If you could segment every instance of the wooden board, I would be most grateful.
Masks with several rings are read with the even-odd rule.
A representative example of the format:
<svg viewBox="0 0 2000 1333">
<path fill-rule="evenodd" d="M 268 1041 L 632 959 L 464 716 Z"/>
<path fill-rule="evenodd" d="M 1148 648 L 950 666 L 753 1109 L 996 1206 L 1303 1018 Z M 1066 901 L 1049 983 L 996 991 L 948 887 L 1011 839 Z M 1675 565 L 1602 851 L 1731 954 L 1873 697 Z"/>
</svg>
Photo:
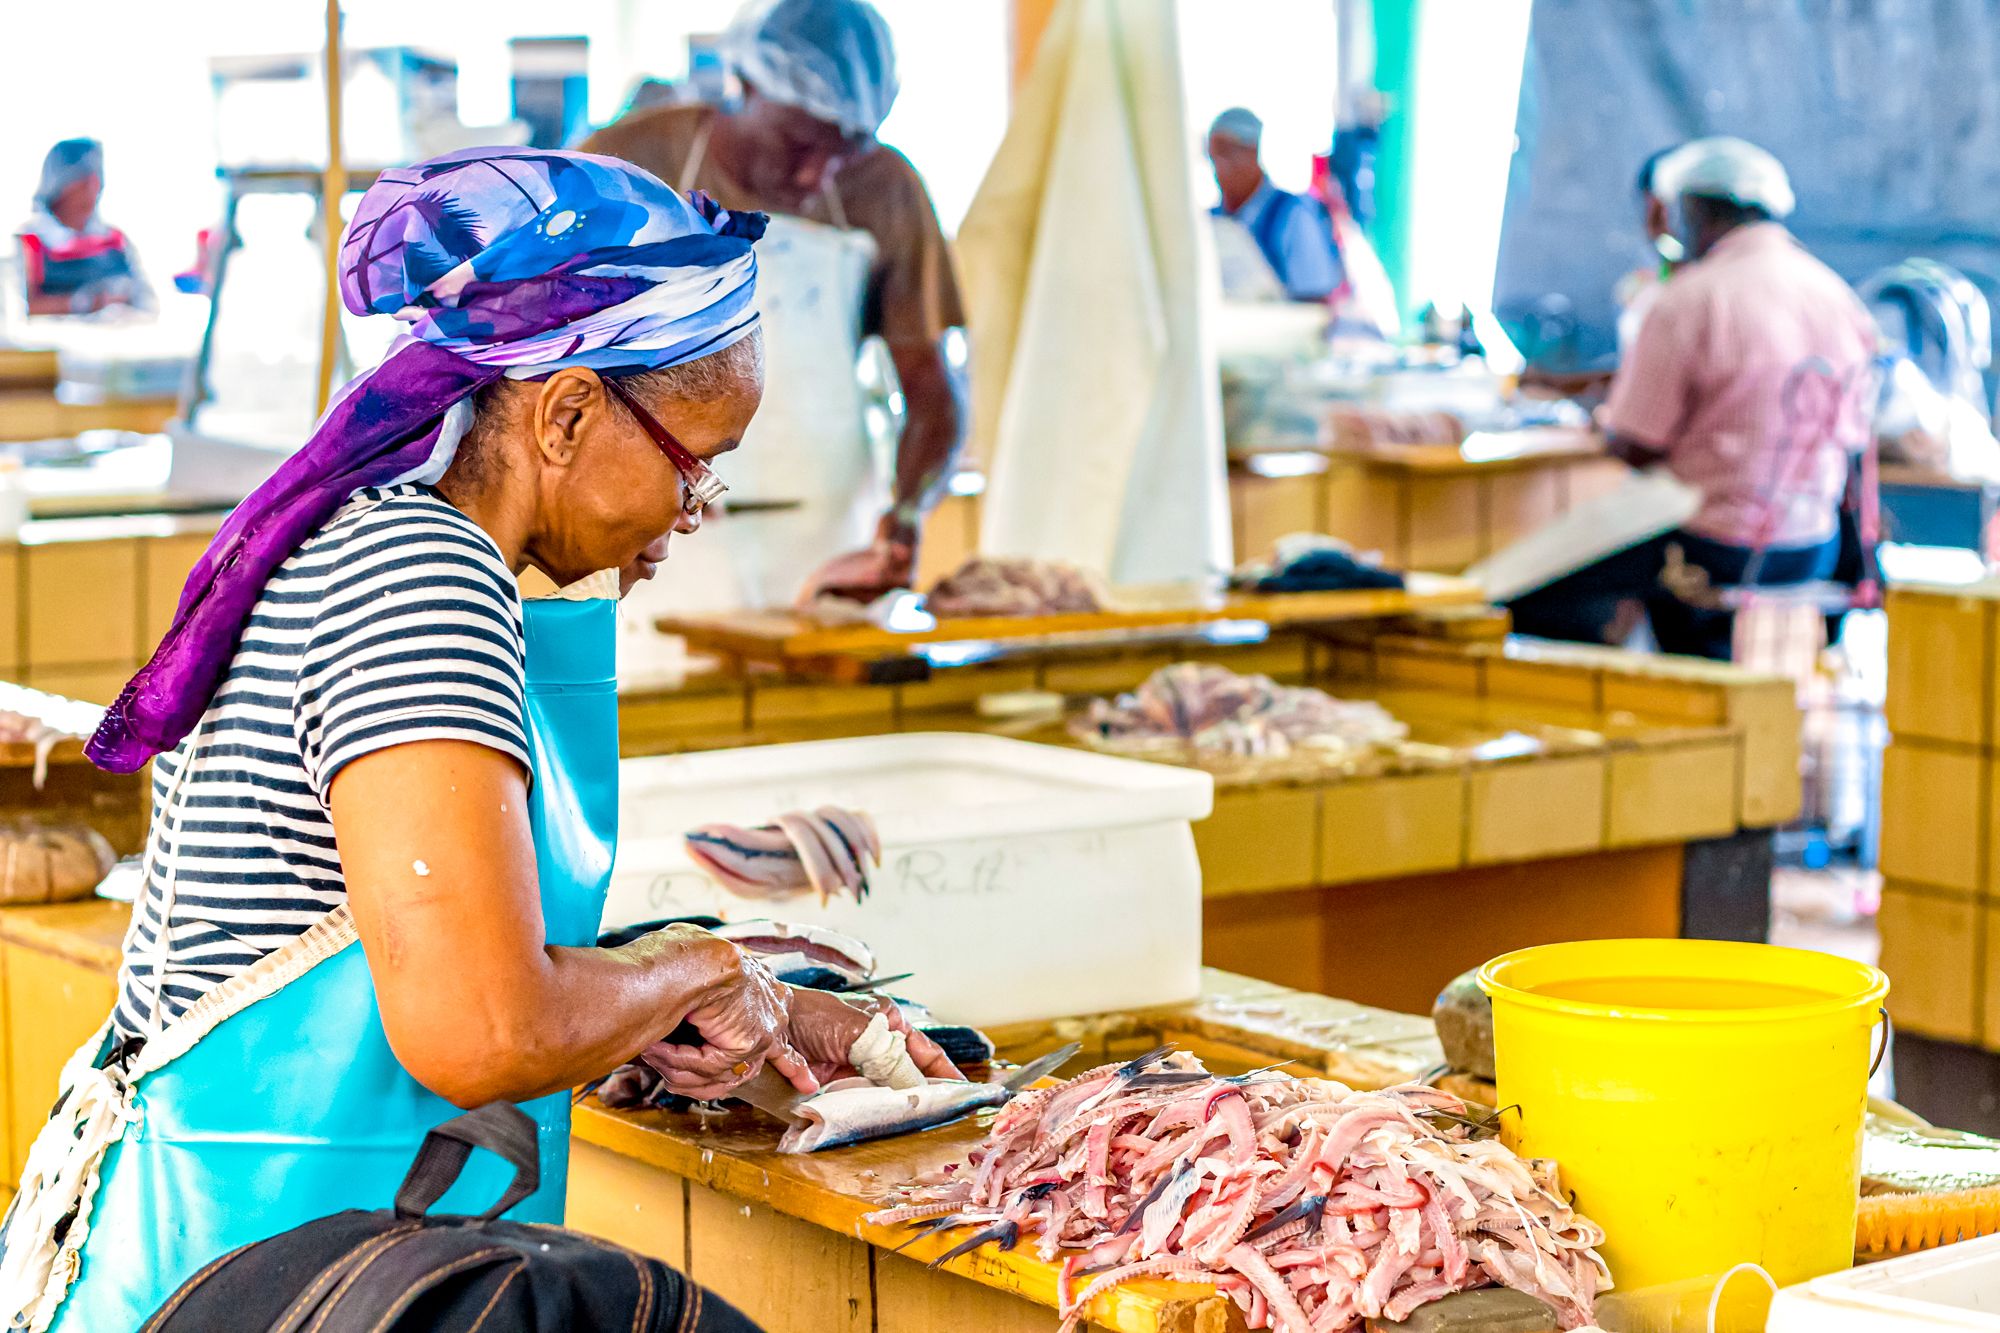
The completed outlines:
<svg viewBox="0 0 2000 1333">
<path fill-rule="evenodd" d="M 52 390 L 59 379 L 59 357 L 53 349 L 17 347 L 0 347 L 0 385 L 9 388 L 28 388 Z"/>
<path fill-rule="evenodd" d="M 1604 438 L 1587 427 L 1537 427 L 1497 432 L 1475 432 L 1466 442 L 1442 441 L 1414 444 L 1399 444 L 1322 446 L 1318 451 L 1335 456 L 1361 460 L 1384 469 L 1417 473 L 1487 474 L 1555 466 L 1606 457 Z M 1260 454 L 1313 452 L 1293 443 L 1281 446 L 1231 445 L 1232 459 L 1247 459 Z"/>
<path fill-rule="evenodd" d="M 1192 584 L 1122 589 L 1116 595 L 1120 610 L 1046 616 L 939 619 L 929 630 L 893 631 L 870 624 L 828 625 L 787 612 L 748 612 L 660 619 L 659 630 L 684 637 L 692 647 L 754 661 L 779 662 L 844 655 L 896 655 L 928 643 L 994 641 L 1019 644 L 1183 627 L 1193 629 L 1224 620 L 1259 621 L 1276 627 L 1397 616 L 1425 609 L 1482 604 L 1485 596 L 1469 581 L 1437 575 L 1412 574 L 1409 588 L 1292 594 L 1221 594 Z"/>
</svg>

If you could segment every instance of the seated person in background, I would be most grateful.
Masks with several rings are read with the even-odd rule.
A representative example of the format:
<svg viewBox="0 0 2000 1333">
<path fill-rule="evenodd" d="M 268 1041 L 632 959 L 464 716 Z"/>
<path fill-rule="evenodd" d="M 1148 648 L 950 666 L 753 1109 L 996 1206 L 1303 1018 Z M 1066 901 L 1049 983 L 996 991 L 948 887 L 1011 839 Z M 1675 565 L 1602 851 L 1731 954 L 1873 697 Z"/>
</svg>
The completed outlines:
<svg viewBox="0 0 2000 1333">
<path fill-rule="evenodd" d="M 1318 201 L 1278 189 L 1266 177 L 1259 158 L 1262 122 L 1246 108 L 1232 108 L 1221 113 L 1212 124 L 1208 138 L 1208 152 L 1222 200 L 1211 214 L 1233 219 L 1250 233 L 1289 298 L 1301 301 L 1324 301 L 1340 284 L 1342 273 L 1327 215 Z"/>
<path fill-rule="evenodd" d="M 1626 608 L 1643 602 L 1661 650 L 1727 660 L 1732 652 L 1733 615 L 1677 598 L 1660 580 L 1672 547 L 1714 587 L 1796 584 L 1832 577 L 1840 551 L 1839 516 L 1850 452 L 1861 447 L 1869 428 L 1876 326 L 1854 292 L 1775 220 L 1791 213 L 1795 199 L 1783 168 L 1770 154 L 1741 140 L 1720 137 L 1688 144 L 1676 184 L 1675 229 L 1691 259 L 1659 293 L 1612 385 L 1600 418 L 1613 452 L 1636 467 L 1661 464 L 1702 495 L 1699 510 L 1679 529 L 1612 555 L 1513 602 L 1514 626 L 1522 633 L 1588 642 L 1619 642 L 1630 625 Z"/>
<path fill-rule="evenodd" d="M 29 315 L 85 314 L 117 306 L 146 310 L 153 308 L 152 294 L 122 232 L 106 224 L 97 213 L 102 187 L 102 146 L 94 139 L 81 138 L 58 141 L 46 156 L 30 217 L 17 236 Z"/>
</svg>

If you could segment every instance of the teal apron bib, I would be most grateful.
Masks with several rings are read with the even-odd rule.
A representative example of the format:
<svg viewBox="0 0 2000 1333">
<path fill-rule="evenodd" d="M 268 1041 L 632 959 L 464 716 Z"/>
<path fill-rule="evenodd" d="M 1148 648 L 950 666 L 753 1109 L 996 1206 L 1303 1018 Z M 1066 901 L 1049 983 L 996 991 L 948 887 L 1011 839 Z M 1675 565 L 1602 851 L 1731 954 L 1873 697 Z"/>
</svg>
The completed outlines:
<svg viewBox="0 0 2000 1333">
<path fill-rule="evenodd" d="M 78 1276 L 52 1327 L 66 1333 L 132 1331 L 200 1266 L 238 1247 L 344 1209 L 386 1209 L 427 1131 L 459 1111 L 421 1086 L 401 1068 L 384 1035 L 363 950 L 356 943 L 222 1022 L 183 1056 L 138 1081 L 133 1104 L 139 1116 L 105 1155 Z M 576 946 L 594 943 L 611 872 L 617 813 L 617 715 L 613 657 L 615 602 L 548 599 L 526 603 L 527 714 L 534 777 L 529 800 L 548 942 Z M 539 1127 L 541 1187 L 507 1215 L 515 1220 L 560 1223 L 566 1190 L 570 1097 L 561 1092 L 524 1105 Z M 512 1170 L 489 1154 L 477 1154 L 434 1212 L 478 1212 L 505 1189 Z"/>
</svg>

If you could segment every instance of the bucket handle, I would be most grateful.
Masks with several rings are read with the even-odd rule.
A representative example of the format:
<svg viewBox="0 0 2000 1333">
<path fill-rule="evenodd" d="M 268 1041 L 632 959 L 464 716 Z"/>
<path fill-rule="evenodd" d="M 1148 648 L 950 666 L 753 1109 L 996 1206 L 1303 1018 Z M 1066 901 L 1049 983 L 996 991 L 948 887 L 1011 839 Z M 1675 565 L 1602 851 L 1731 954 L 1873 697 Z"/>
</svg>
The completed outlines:
<svg viewBox="0 0 2000 1333">
<path fill-rule="evenodd" d="M 1885 1005 L 1877 1009 L 1882 1022 L 1882 1036 L 1868 1071 L 1868 1077 L 1871 1081 L 1891 1049 L 1893 1041 L 1893 1020 Z"/>
</svg>

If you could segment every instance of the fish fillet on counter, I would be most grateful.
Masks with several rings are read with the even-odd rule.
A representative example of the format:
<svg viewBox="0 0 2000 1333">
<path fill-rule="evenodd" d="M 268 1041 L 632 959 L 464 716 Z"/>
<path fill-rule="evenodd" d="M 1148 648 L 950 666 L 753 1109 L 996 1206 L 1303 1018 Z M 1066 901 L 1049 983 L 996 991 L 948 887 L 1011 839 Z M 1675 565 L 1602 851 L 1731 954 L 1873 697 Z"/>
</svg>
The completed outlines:
<svg viewBox="0 0 2000 1333">
<path fill-rule="evenodd" d="M 1093 1299 L 1123 1282 L 1145 1277 L 1213 1284 L 1242 1307 L 1248 1327 L 1288 1333 L 1349 1333 L 1368 1319 L 1399 1320 L 1447 1294 L 1482 1287 L 1510 1287 L 1548 1303 L 1567 1330 L 1589 1327 L 1596 1294 L 1611 1284 L 1597 1249 L 1604 1234 L 1568 1205 L 1552 1163 L 1523 1160 L 1495 1139 L 1475 1137 L 1458 1099 L 1423 1085 L 1360 1093 L 1333 1082 L 1262 1072 L 1224 1079 L 1164 1050 L 1016 1098 L 998 1114 L 985 1141 L 936 1181 L 903 1190 L 900 1205 L 870 1217 L 878 1225 L 921 1223 L 929 1232 L 979 1228 L 938 1262 L 990 1242 L 1008 1248 L 1031 1240 L 1042 1261 L 1062 1264 L 1059 1298 L 1064 1332 L 1078 1326 Z"/>
<path fill-rule="evenodd" d="M 782 813 L 769 825 L 748 828 L 724 824 L 704 825 L 687 833 L 684 844 L 690 857 L 725 889 L 740 897 L 754 899 L 788 899 L 815 892 L 823 906 L 839 893 L 861 901 L 867 896 L 870 874 L 879 867 L 883 849 L 873 821 L 866 813 L 825 805 L 815 810 Z"/>
</svg>

